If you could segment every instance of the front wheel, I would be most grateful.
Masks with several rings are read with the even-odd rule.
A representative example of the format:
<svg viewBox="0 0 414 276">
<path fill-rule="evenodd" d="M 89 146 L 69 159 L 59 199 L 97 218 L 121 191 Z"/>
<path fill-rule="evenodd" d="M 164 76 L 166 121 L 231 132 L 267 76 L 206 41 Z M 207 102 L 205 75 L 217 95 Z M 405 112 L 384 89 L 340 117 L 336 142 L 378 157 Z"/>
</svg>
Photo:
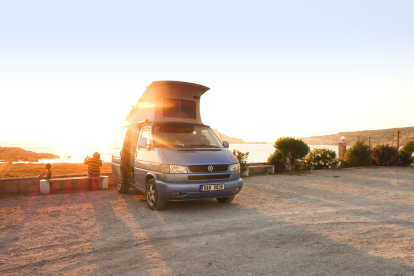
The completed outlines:
<svg viewBox="0 0 414 276">
<path fill-rule="evenodd" d="M 119 183 L 118 181 L 117 185 L 117 189 L 120 194 L 124 194 L 128 193 L 129 189 L 129 185 L 125 183 Z"/>
<path fill-rule="evenodd" d="M 148 180 L 146 190 L 146 199 L 148 207 L 153 210 L 160 210 L 164 208 L 166 204 L 166 200 L 161 199 L 158 197 L 158 193 L 155 181 L 156 180 L 152 178 Z"/>
<path fill-rule="evenodd" d="M 220 198 L 216 198 L 217 201 L 221 203 L 230 203 L 232 200 L 233 202 L 233 200 L 235 196 L 233 195 L 234 196 Z"/>
</svg>

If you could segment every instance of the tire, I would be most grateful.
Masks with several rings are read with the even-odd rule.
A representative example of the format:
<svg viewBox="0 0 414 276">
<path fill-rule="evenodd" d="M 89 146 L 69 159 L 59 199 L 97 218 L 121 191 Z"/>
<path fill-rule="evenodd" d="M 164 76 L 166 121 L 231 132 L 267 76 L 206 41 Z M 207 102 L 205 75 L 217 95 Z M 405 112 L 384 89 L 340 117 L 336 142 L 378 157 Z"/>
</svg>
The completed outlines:
<svg viewBox="0 0 414 276">
<path fill-rule="evenodd" d="M 235 196 L 233 195 L 234 196 L 220 198 L 216 198 L 217 201 L 221 203 L 228 203 L 232 202 Z"/>
<path fill-rule="evenodd" d="M 166 200 L 160 199 L 158 196 L 157 188 L 156 186 L 155 179 L 152 178 L 148 180 L 146 188 L 146 199 L 148 207 L 153 210 L 160 210 L 164 208 L 166 204 Z"/>
<path fill-rule="evenodd" d="M 125 183 L 121 183 L 117 182 L 117 189 L 120 194 L 124 194 L 128 193 L 129 189 L 129 185 Z"/>
</svg>

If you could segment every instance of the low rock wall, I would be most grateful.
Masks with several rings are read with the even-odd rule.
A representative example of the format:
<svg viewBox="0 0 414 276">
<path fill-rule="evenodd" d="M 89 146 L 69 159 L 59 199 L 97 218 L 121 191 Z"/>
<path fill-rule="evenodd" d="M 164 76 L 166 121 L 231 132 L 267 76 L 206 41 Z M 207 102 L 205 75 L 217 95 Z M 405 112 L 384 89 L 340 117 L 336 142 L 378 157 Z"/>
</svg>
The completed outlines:
<svg viewBox="0 0 414 276">
<path fill-rule="evenodd" d="M 246 163 L 250 166 L 257 166 L 264 165 L 268 165 L 267 162 L 257 162 L 255 163 Z"/>
<path fill-rule="evenodd" d="M 21 178 L 14 178 L 0 179 L 0 196 L 10 194 L 17 194 L 32 195 L 40 193 L 40 183 L 39 185 L 40 177 L 23 177 Z M 51 183 L 51 194 L 54 191 L 71 191 L 86 190 L 89 184 L 87 180 L 74 180 L 60 183 Z M 67 178 L 74 177 L 87 176 L 87 174 L 72 174 L 70 175 L 55 175 L 54 178 Z M 110 185 L 115 185 L 114 181 L 112 177 L 112 173 L 101 173 L 101 175 L 109 176 L 108 183 Z"/>
<path fill-rule="evenodd" d="M 256 163 L 246 163 L 248 164 L 248 168 L 247 172 L 243 172 L 241 176 L 246 176 L 260 174 L 274 174 L 274 167 L 271 165 L 269 165 L 265 162 L 260 162 Z M 305 160 L 297 160 L 296 163 L 299 167 L 299 170 L 306 170 L 306 165 Z"/>
<path fill-rule="evenodd" d="M 248 167 L 249 175 L 260 174 L 274 174 L 274 166 L 272 165 L 253 165 Z"/>
<path fill-rule="evenodd" d="M 248 164 L 248 168 L 247 172 L 243 172 L 242 175 L 243 176 L 249 176 L 259 174 L 274 174 L 274 167 L 271 165 L 269 165 L 265 162 L 257 162 L 255 163 L 246 163 Z"/>
</svg>

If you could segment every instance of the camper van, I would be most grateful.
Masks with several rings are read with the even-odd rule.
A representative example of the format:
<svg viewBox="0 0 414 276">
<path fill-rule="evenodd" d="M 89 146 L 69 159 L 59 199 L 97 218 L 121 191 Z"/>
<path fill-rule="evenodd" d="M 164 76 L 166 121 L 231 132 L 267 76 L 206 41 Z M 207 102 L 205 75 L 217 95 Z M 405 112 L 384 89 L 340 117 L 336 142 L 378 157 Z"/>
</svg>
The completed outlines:
<svg viewBox="0 0 414 276">
<path fill-rule="evenodd" d="M 243 185 L 243 181 L 240 177 L 240 165 L 237 159 L 228 148 L 230 143 L 220 140 L 209 126 L 203 124 L 200 115 L 200 98 L 209 88 L 198 84 L 174 81 L 154 81 L 147 88 L 132 109 L 126 118 L 128 124 L 118 130 L 114 145 L 112 157 L 112 166 L 113 178 L 117 185 L 119 193 L 123 194 L 128 192 L 130 185 L 145 193 L 147 204 L 152 210 L 159 210 L 165 207 L 167 201 L 179 201 L 215 198 L 221 203 L 230 203 L 240 191 Z"/>
</svg>

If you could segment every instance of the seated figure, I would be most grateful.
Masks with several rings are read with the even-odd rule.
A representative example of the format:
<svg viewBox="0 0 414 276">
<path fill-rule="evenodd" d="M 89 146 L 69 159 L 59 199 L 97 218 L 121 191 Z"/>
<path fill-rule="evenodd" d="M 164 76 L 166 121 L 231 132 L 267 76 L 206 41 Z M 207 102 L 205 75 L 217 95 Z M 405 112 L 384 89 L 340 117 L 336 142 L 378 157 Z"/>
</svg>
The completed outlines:
<svg viewBox="0 0 414 276">
<path fill-rule="evenodd" d="M 93 154 L 93 158 L 89 158 L 87 155 L 83 163 L 88 165 L 88 177 L 91 178 L 95 178 L 100 177 L 100 168 L 103 164 L 102 165 L 102 160 L 100 160 L 100 155 L 97 151 Z M 96 186 L 99 187 L 99 179 L 88 179 L 92 189 L 92 183 L 96 183 Z"/>
</svg>

